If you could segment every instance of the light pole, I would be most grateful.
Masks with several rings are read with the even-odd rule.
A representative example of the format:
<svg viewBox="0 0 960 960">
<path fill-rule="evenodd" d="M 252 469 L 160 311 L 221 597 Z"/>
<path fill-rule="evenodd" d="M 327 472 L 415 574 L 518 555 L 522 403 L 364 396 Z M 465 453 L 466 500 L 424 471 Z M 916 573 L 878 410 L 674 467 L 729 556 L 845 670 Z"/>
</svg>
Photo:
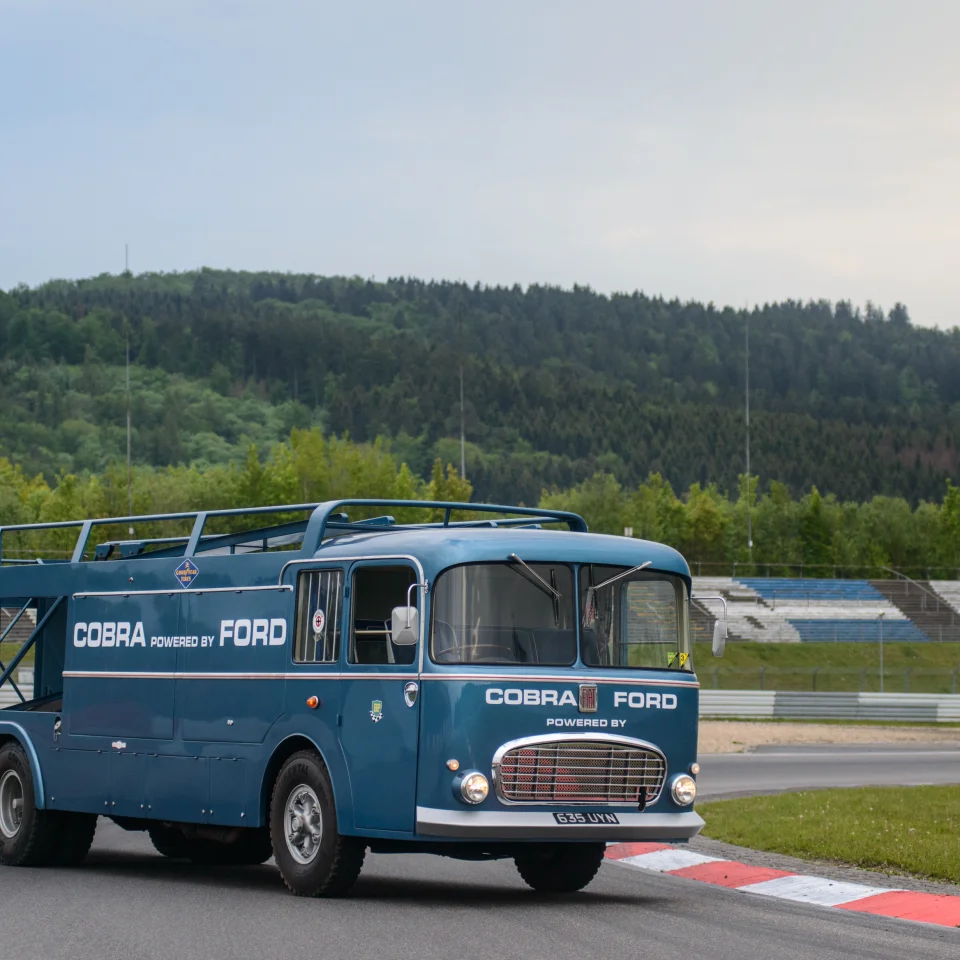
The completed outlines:
<svg viewBox="0 0 960 960">
<path fill-rule="evenodd" d="M 747 537 L 748 551 L 752 560 L 752 548 L 753 544 L 751 522 L 750 459 L 749 385 L 749 310 L 748 306 L 745 310 L 745 421 L 746 443 L 746 503 Z"/>
<path fill-rule="evenodd" d="M 883 649 L 883 623 L 884 613 L 882 612 L 878 615 L 879 625 L 879 650 L 880 672 L 880 692 L 884 693 Z"/>
</svg>

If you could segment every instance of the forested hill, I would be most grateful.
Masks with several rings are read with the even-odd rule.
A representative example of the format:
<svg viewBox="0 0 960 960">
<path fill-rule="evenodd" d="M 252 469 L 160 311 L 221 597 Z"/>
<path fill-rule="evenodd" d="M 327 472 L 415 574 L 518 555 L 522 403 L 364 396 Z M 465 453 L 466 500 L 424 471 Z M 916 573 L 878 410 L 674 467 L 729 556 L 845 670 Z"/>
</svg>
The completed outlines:
<svg viewBox="0 0 960 960">
<path fill-rule="evenodd" d="M 315 425 L 362 440 L 387 435 L 396 454 L 424 475 L 435 457 L 459 461 L 459 357 L 464 356 L 469 475 L 479 498 L 536 502 L 543 487 L 567 487 L 602 469 L 631 486 L 655 470 L 680 490 L 697 481 L 735 492 L 743 464 L 744 312 L 640 295 L 603 296 L 585 288 L 473 288 L 460 284 L 208 271 L 103 277 L 0 292 L 0 452 L 29 471 L 96 470 L 123 456 L 125 411 L 122 368 L 127 330 L 134 363 L 134 458 L 141 463 L 221 462 L 244 454 L 249 441 L 265 449 L 295 426 Z M 815 485 L 844 499 L 864 499 L 879 493 L 940 500 L 948 478 L 960 473 L 960 334 L 913 327 L 902 305 L 885 314 L 841 304 L 785 302 L 750 313 L 752 472 L 766 482 L 780 479 L 796 493 Z"/>
</svg>

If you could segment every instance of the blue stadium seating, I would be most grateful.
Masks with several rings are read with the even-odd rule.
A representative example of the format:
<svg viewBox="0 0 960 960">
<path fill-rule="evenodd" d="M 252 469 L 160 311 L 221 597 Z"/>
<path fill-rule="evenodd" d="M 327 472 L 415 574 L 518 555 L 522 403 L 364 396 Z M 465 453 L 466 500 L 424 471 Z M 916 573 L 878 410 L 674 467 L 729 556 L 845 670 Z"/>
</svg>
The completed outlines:
<svg viewBox="0 0 960 960">
<path fill-rule="evenodd" d="M 866 601 L 884 604 L 888 601 L 878 590 L 865 580 L 778 578 L 748 578 L 738 577 L 736 581 L 753 590 L 765 601 L 779 600 L 786 601 Z"/>
<path fill-rule="evenodd" d="M 820 619 L 812 620 L 790 619 L 789 623 L 798 631 L 802 642 L 879 642 L 880 624 L 877 619 L 865 620 L 839 619 Z M 898 642 L 929 642 L 929 638 L 910 620 L 885 620 L 883 624 L 883 637 L 885 641 Z"/>
</svg>

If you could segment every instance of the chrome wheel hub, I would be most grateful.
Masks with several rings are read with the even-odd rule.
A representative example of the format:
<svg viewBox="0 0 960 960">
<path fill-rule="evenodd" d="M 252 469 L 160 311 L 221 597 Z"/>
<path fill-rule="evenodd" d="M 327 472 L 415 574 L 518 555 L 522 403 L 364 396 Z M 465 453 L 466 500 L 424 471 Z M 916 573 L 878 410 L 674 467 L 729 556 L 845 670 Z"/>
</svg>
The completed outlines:
<svg viewBox="0 0 960 960">
<path fill-rule="evenodd" d="M 14 838 L 19 831 L 23 816 L 24 796 L 23 785 L 19 775 L 15 770 L 7 770 L 0 778 L 0 830 L 5 838 Z"/>
<path fill-rule="evenodd" d="M 285 806 L 285 837 L 288 851 L 298 863 L 309 864 L 315 859 L 319 851 L 322 837 L 322 817 L 319 800 L 314 790 L 306 784 L 300 784 L 291 791 Z"/>
</svg>

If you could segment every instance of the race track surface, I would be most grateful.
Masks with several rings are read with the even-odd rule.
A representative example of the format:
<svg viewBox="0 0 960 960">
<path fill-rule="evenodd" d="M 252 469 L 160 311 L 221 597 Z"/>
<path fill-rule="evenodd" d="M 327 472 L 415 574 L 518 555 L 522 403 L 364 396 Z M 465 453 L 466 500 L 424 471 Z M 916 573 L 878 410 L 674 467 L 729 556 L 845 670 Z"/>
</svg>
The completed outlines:
<svg viewBox="0 0 960 960">
<path fill-rule="evenodd" d="M 699 757 L 703 771 L 698 778 L 699 796 L 704 799 L 822 787 L 940 784 L 960 783 L 960 751 L 955 747 L 940 748 L 929 745 L 896 744 L 892 745 L 812 746 L 765 746 L 744 754 L 712 754 Z"/>
<path fill-rule="evenodd" d="M 0 869 L 0 956 L 69 960 L 266 960 L 303 957 L 312 960 L 447 960 L 465 958 L 540 960 L 703 957 L 707 960 L 889 960 L 960 957 L 960 931 L 769 899 L 608 863 L 587 891 L 570 897 L 543 898 L 527 890 L 510 862 L 470 864 L 427 856 L 369 856 L 353 896 L 342 900 L 302 900 L 287 893 L 274 867 L 203 868 L 157 856 L 144 833 L 127 833 L 103 819 L 87 864 L 77 869 Z M 960 782 L 956 751 L 818 750 L 809 747 L 703 758 L 702 787 L 706 796 L 806 786 L 896 782 L 943 782 L 945 768 Z"/>
</svg>

